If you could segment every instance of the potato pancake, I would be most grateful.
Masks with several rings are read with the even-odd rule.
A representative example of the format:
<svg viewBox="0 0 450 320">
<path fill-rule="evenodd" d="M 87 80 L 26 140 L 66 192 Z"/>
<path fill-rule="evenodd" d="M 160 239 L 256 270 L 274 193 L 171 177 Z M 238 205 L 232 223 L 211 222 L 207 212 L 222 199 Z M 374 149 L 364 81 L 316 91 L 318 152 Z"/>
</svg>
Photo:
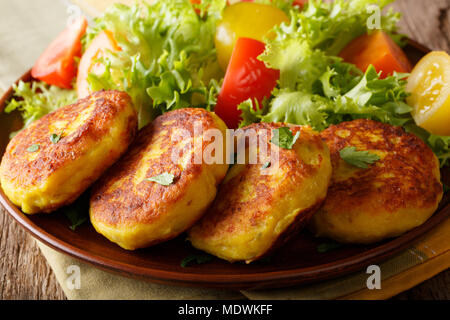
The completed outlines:
<svg viewBox="0 0 450 320">
<path fill-rule="evenodd" d="M 189 239 L 193 246 L 231 262 L 242 261 L 249 263 L 269 254 L 285 243 L 292 236 L 296 235 L 309 221 L 314 212 L 319 208 L 326 196 L 331 176 L 331 163 L 329 150 L 318 134 L 309 127 L 289 126 L 292 136 L 300 134 L 292 149 L 283 148 L 271 143 L 275 131 L 288 125 L 281 124 L 257 123 L 244 128 L 244 132 L 252 130 L 259 136 L 264 136 L 257 148 L 252 147 L 254 143 L 247 143 L 246 148 L 248 154 L 245 163 L 232 166 L 220 188 L 217 197 L 203 219 L 189 231 Z M 257 164 L 252 164 L 248 161 L 255 152 L 258 157 Z M 262 148 L 266 148 L 267 152 L 261 152 Z"/>
<path fill-rule="evenodd" d="M 204 213 L 215 197 L 218 185 L 224 178 L 228 169 L 224 156 L 218 162 L 208 164 L 203 161 L 203 155 L 209 146 L 207 134 L 209 130 L 214 130 L 225 138 L 226 126 L 215 114 L 202 109 L 187 108 L 177 110 L 163 114 L 141 130 L 126 156 L 113 166 L 96 185 L 93 189 L 91 200 L 90 218 L 95 229 L 111 241 L 128 250 L 146 247 L 174 238 L 192 226 Z M 221 152 L 225 155 L 225 143 Z"/>
<path fill-rule="evenodd" d="M 438 160 L 429 147 L 417 136 L 405 132 L 403 128 L 393 126 L 370 120 L 355 120 L 330 127 L 322 133 L 322 137 L 329 147 L 334 171 L 332 181 L 325 204 L 312 218 L 312 228 L 317 236 L 328 237 L 340 242 L 368 244 L 392 237 L 398 236 L 409 230 L 422 224 L 435 212 L 443 195 L 443 188 L 440 182 L 440 173 Z M 355 147 L 359 151 L 368 151 L 379 156 L 380 160 L 372 164 L 366 169 L 356 167 L 344 161 L 339 152 L 346 147 Z"/>
<path fill-rule="evenodd" d="M 107 169 L 124 153 L 132 141 L 137 130 L 137 115 L 132 105 L 131 98 L 126 93 L 115 91 L 100 91 L 74 104 L 59 109 L 34 122 L 27 128 L 17 134 L 8 145 L 0 166 L 0 175 L 1 185 L 5 193 L 14 204 L 21 207 L 23 212 L 31 214 L 44 212 L 48 213 L 73 202 Z"/>
</svg>

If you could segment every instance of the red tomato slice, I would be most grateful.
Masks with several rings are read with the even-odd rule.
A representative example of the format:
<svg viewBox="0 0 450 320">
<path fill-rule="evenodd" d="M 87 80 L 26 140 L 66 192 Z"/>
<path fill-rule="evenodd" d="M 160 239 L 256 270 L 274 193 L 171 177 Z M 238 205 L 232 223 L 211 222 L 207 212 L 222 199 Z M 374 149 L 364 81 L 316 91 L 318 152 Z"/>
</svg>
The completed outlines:
<svg viewBox="0 0 450 320">
<path fill-rule="evenodd" d="M 265 44 L 259 41 L 248 38 L 239 38 L 233 51 L 231 59 L 226 72 L 223 85 L 220 92 L 215 110 L 216 114 L 223 119 L 229 128 L 237 128 L 241 119 L 241 111 L 236 108 L 240 103 L 250 98 L 257 99 L 260 103 L 266 97 L 270 97 L 272 91 L 275 86 L 280 75 L 279 70 L 268 69 L 263 62 L 256 58 L 263 53 L 265 49 Z"/>
<path fill-rule="evenodd" d="M 201 2 L 201 0 L 190 0 L 191 4 L 200 4 Z M 197 14 L 200 14 L 200 10 L 196 8 L 195 11 Z"/>
<path fill-rule="evenodd" d="M 83 98 L 87 96 L 91 93 L 90 91 L 89 84 L 87 80 L 88 76 L 91 72 L 96 73 L 101 73 L 102 64 L 94 62 L 105 54 L 106 50 L 117 51 L 121 50 L 114 38 L 113 33 L 107 30 L 104 30 L 97 35 L 92 41 L 89 45 L 81 58 L 78 69 L 77 84 L 77 94 L 79 99 Z"/>
<path fill-rule="evenodd" d="M 411 72 L 412 68 L 411 64 L 402 49 L 391 39 L 389 35 L 382 31 L 377 31 L 369 35 L 365 34 L 352 41 L 339 55 L 341 57 L 347 62 L 355 64 L 360 70 L 364 72 L 367 70 L 368 66 L 372 64 L 378 72 L 382 71 L 381 78 L 385 78 L 395 72 L 407 73 Z"/>
<path fill-rule="evenodd" d="M 308 1 L 309 0 L 294 0 L 293 2 L 293 6 L 298 6 L 299 8 L 303 8 L 304 6 Z"/>
<path fill-rule="evenodd" d="M 62 32 L 57 37 L 42 54 L 37 61 L 32 69 L 31 73 L 33 77 L 49 84 L 68 89 L 72 88 L 72 81 L 77 72 L 74 58 L 80 56 L 82 48 L 81 39 L 84 34 L 85 34 L 88 22 L 85 17 L 81 16 L 71 25 Z"/>
</svg>

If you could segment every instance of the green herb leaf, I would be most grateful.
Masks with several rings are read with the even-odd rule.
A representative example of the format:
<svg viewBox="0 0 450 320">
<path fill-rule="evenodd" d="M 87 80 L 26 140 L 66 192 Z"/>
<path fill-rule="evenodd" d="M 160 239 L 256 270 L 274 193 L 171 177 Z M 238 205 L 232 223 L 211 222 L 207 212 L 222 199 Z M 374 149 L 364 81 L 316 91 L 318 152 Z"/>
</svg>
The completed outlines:
<svg viewBox="0 0 450 320">
<path fill-rule="evenodd" d="M 230 156 L 229 162 L 230 160 L 230 166 L 232 166 L 236 164 L 237 164 L 238 160 L 238 156 L 237 153 L 234 153 L 231 155 Z"/>
<path fill-rule="evenodd" d="M 372 164 L 381 159 L 378 155 L 371 153 L 367 151 L 356 151 L 356 147 L 347 147 L 340 150 L 340 155 L 343 160 L 350 164 L 355 166 L 359 168 L 366 169 L 368 168 L 368 164 Z"/>
<path fill-rule="evenodd" d="M 262 169 L 265 169 L 271 166 L 271 162 L 269 161 L 265 163 L 264 164 L 262 167 Z"/>
<path fill-rule="evenodd" d="M 39 150 L 40 146 L 39 144 L 34 144 L 30 146 L 27 150 L 27 152 L 32 153 L 33 153 Z"/>
<path fill-rule="evenodd" d="M 271 256 L 268 256 L 264 257 L 258 260 L 258 262 L 265 263 L 270 263 L 272 262 L 272 258 L 274 257 Z"/>
<path fill-rule="evenodd" d="M 74 208 L 70 207 L 66 209 L 65 213 L 66 217 L 70 220 L 71 224 L 69 227 L 71 230 L 75 231 L 77 227 L 78 227 L 87 221 L 87 216 L 80 216 L 80 213 Z"/>
<path fill-rule="evenodd" d="M 273 130 L 273 137 L 270 142 L 282 148 L 291 150 L 299 137 L 300 135 L 300 131 L 298 131 L 294 137 L 289 127 L 283 127 Z"/>
<path fill-rule="evenodd" d="M 62 134 L 56 135 L 58 134 L 51 134 L 50 139 L 52 143 L 56 144 L 61 140 Z"/>
<path fill-rule="evenodd" d="M 200 254 L 202 255 L 190 255 L 185 258 L 181 261 L 181 267 L 185 268 L 186 267 L 191 263 L 202 264 L 209 262 L 213 260 L 213 257 L 210 255 L 204 254 Z"/>
<path fill-rule="evenodd" d="M 69 220 L 71 224 L 69 228 L 73 231 L 77 230 L 75 229 L 80 226 L 88 220 L 89 204 L 90 196 L 89 198 L 90 192 L 86 192 L 77 199 L 74 203 L 69 206 L 62 209 L 64 214 Z"/>
<path fill-rule="evenodd" d="M 320 253 L 325 253 L 331 251 L 332 251 L 341 247 L 342 247 L 342 244 L 335 242 L 330 242 L 326 243 L 323 243 L 317 246 L 317 251 Z"/>
<path fill-rule="evenodd" d="M 144 180 L 155 182 L 161 185 L 168 186 L 172 184 L 174 180 L 174 175 L 170 173 L 165 172 L 161 174 Z"/>
<path fill-rule="evenodd" d="M 450 191 L 450 187 L 448 186 L 444 183 L 443 182 L 443 187 L 444 193 L 446 193 Z"/>
</svg>

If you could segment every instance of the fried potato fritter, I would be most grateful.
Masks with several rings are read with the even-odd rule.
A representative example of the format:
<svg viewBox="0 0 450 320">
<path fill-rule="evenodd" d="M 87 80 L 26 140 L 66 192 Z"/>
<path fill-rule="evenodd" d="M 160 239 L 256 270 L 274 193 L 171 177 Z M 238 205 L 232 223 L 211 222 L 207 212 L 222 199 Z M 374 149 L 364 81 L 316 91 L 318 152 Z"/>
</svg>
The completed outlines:
<svg viewBox="0 0 450 320">
<path fill-rule="evenodd" d="M 429 147 L 417 136 L 405 132 L 403 128 L 393 126 L 370 120 L 355 120 L 330 127 L 322 133 L 322 137 L 329 147 L 334 171 L 332 181 L 325 204 L 313 217 L 311 226 L 317 236 L 328 237 L 340 242 L 368 244 L 392 237 L 398 236 L 409 230 L 422 224 L 435 212 L 443 195 L 443 188 L 440 182 L 439 162 Z M 380 160 L 365 169 L 360 169 L 345 162 L 340 156 L 340 150 L 353 145 L 359 151 L 368 151 L 379 156 Z"/>
<path fill-rule="evenodd" d="M 204 213 L 215 197 L 218 185 L 224 178 L 228 169 L 228 165 L 225 160 L 225 143 L 222 151 L 223 157 L 214 163 L 207 164 L 202 157 L 209 145 L 207 134 L 210 129 L 215 130 L 225 137 L 226 129 L 225 123 L 214 114 L 203 109 L 186 108 L 166 113 L 141 130 L 126 156 L 113 166 L 96 185 L 93 190 L 90 213 L 91 222 L 97 231 L 123 248 L 131 250 L 150 246 L 174 238 L 192 226 Z M 166 185 L 147 180 L 162 174 L 174 175 L 173 182 Z"/>
<path fill-rule="evenodd" d="M 14 204 L 21 207 L 23 212 L 31 214 L 44 212 L 48 213 L 73 202 L 107 169 L 124 153 L 132 141 L 137 130 L 137 115 L 132 105 L 131 98 L 126 93 L 115 91 L 100 91 L 74 104 L 59 109 L 34 122 L 27 128 L 18 133 L 10 142 L 3 157 L 0 167 L 0 175 L 1 185 L 5 193 Z"/>
<path fill-rule="evenodd" d="M 212 206 L 198 224 L 189 231 L 189 239 L 193 246 L 231 262 L 238 261 L 252 262 L 271 253 L 299 232 L 309 221 L 313 213 L 320 207 L 326 196 L 331 176 L 331 163 L 329 150 L 318 134 L 308 127 L 290 126 L 293 135 L 301 133 L 292 150 L 281 148 L 270 142 L 274 130 L 288 125 L 278 124 L 260 123 L 247 126 L 244 131 L 254 130 L 258 136 L 265 134 L 257 148 L 249 148 L 255 144 L 248 143 L 246 147 L 248 151 L 245 164 L 235 164 L 229 171 Z M 258 159 L 257 164 L 252 164 L 248 161 L 253 153 L 257 153 Z M 268 151 L 261 153 L 264 143 Z M 275 156 L 278 152 L 278 162 Z"/>
</svg>

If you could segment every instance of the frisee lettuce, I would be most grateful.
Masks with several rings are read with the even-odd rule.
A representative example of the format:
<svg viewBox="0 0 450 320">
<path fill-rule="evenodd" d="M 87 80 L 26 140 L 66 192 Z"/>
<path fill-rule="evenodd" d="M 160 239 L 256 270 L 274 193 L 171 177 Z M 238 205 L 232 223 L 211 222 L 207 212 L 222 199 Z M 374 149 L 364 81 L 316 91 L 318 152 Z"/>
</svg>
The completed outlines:
<svg viewBox="0 0 450 320">
<path fill-rule="evenodd" d="M 397 74 L 382 80 L 371 66 L 365 73 L 335 56 L 353 39 L 369 31 L 366 22 L 372 13 L 366 9 L 371 5 L 377 5 L 382 9 L 395 0 L 336 0 L 332 2 L 321 0 L 310 0 L 302 11 L 292 6 L 292 0 L 254 0 L 259 3 L 271 4 L 290 14 L 291 22 L 274 28 L 276 38 L 266 40 L 266 51 L 259 57 L 269 67 L 280 70 L 280 79 L 270 98 L 263 101 L 261 105 L 251 99 L 240 104 L 243 116 L 242 126 L 260 121 L 289 123 L 309 125 L 318 130 L 322 130 L 333 124 L 359 118 L 368 118 L 403 127 L 425 140 L 438 157 L 442 166 L 450 163 L 450 138 L 431 134 L 415 124 L 411 116 L 411 107 L 406 104 L 405 75 Z M 90 74 L 88 80 L 92 90 L 115 89 L 125 91 L 131 96 L 139 114 L 140 128 L 158 115 L 171 110 L 193 106 L 213 110 L 223 76 L 217 61 L 214 43 L 215 25 L 226 5 L 226 0 L 202 0 L 200 4 L 191 4 L 189 0 L 158 1 L 152 4 L 140 3 L 130 7 L 118 4 L 111 7 L 91 26 L 83 39 L 84 50 L 101 30 L 111 30 L 122 51 L 109 53 L 97 61 L 106 67 L 103 74 Z M 14 97 L 7 105 L 5 112 L 22 111 L 25 126 L 60 107 L 77 101 L 75 90 L 65 90 L 39 82 L 29 83 L 19 82 L 14 88 Z M 396 32 L 399 14 L 390 10 L 381 16 L 381 27 L 400 44 L 402 39 Z"/>
<path fill-rule="evenodd" d="M 142 3 L 129 7 L 125 5 L 116 4 L 111 7 L 100 17 L 95 20 L 95 26 L 88 30 L 85 41 L 86 45 L 102 30 L 111 31 L 122 50 L 117 52 L 109 52 L 97 62 L 105 64 L 104 74 L 90 74 L 88 79 L 91 89 L 116 89 L 125 91 L 131 96 L 140 116 L 140 127 L 151 121 L 154 116 L 171 110 L 188 107 L 201 107 L 210 109 L 214 106 L 219 88 L 218 84 L 223 77 L 223 73 L 218 65 L 214 43 L 215 26 L 226 4 L 226 0 L 206 0 L 196 6 L 201 11 L 198 16 L 189 0 L 174 0 L 172 1 L 158 1 L 152 4 Z"/>
<path fill-rule="evenodd" d="M 247 100 L 239 104 L 237 108 L 242 111 L 242 119 L 240 123 L 240 127 L 248 126 L 249 125 L 260 121 L 262 116 L 266 114 L 269 108 L 269 104 L 267 99 L 263 100 L 260 105 L 257 99 L 247 99 Z"/>
<path fill-rule="evenodd" d="M 382 10 L 388 5 L 396 0 L 336 0 L 327 2 L 323 0 L 310 0 L 302 11 L 291 10 L 291 22 L 289 25 L 283 24 L 275 29 L 278 35 L 278 40 L 282 40 L 291 37 L 305 41 L 314 49 L 319 49 L 330 55 L 337 55 L 351 41 L 369 31 L 368 28 L 368 23 L 374 12 L 367 9 L 372 6 L 376 6 Z M 390 9 L 380 17 L 380 28 L 386 32 L 393 35 L 397 30 L 397 24 L 401 16 L 400 14 Z M 394 40 L 398 40 L 399 36 L 394 36 Z"/>
<path fill-rule="evenodd" d="M 445 137 L 433 135 L 415 125 L 411 115 L 412 108 L 404 102 L 408 96 L 406 89 L 407 74 L 396 74 L 382 80 L 372 65 L 363 73 L 353 65 L 344 62 L 337 55 L 350 41 L 363 34 L 368 32 L 367 21 L 372 13 L 366 9 L 373 4 L 383 9 L 394 0 L 336 0 L 332 3 L 321 0 L 310 0 L 303 11 L 290 11 L 291 23 L 275 27 L 276 38 L 266 41 L 266 51 L 258 58 L 271 68 L 280 70 L 280 78 L 277 87 L 273 90 L 271 100 L 260 109 L 252 100 L 243 101 L 238 108 L 242 111 L 241 127 L 257 121 L 272 122 L 283 122 L 310 126 L 315 129 L 321 131 L 333 124 L 360 118 L 371 119 L 398 126 L 402 126 L 425 140 L 438 157 L 442 166 L 450 162 L 450 137 Z M 402 37 L 395 33 L 400 15 L 389 10 L 381 18 L 381 28 L 399 42 Z"/>
<path fill-rule="evenodd" d="M 267 40 L 267 48 L 260 58 L 269 67 L 280 70 L 280 87 L 294 90 L 299 88 L 310 91 L 314 82 L 327 70 L 328 66 L 339 63 L 340 59 L 336 57 L 349 42 L 363 34 L 369 32 L 367 22 L 371 14 L 367 9 L 371 5 L 377 5 L 382 9 L 394 0 L 353 0 L 349 1 L 343 0 L 336 0 L 330 3 L 326 3 L 322 0 L 310 0 L 303 11 L 290 11 L 291 20 L 289 24 L 282 24 L 274 29 L 276 33 L 276 38 L 272 40 Z M 396 25 L 400 17 L 398 13 L 391 10 L 381 17 L 381 28 L 392 35 L 396 30 Z M 353 68 L 353 72 L 358 72 Z"/>
<path fill-rule="evenodd" d="M 245 125 L 250 122 L 260 120 L 264 122 L 282 122 L 303 125 L 310 125 L 313 129 L 321 131 L 333 124 L 360 118 L 371 119 L 395 125 L 403 125 L 411 121 L 410 111 L 413 109 L 404 102 L 406 96 L 404 75 L 396 74 L 385 79 L 380 79 L 374 68 L 370 67 L 364 75 L 351 78 L 348 73 L 337 73 L 336 70 L 346 70 L 353 73 L 353 68 L 344 63 L 339 64 L 335 63 L 333 68 L 327 69 L 324 74 L 318 77 L 309 88 L 293 90 L 286 88 L 273 90 L 273 98 L 270 102 L 270 107 L 264 110 L 254 106 L 251 100 L 243 102 L 239 107 L 243 112 L 243 120 L 240 125 Z M 349 84 L 355 85 L 351 89 Z M 345 78 L 351 81 L 344 82 Z"/>
<path fill-rule="evenodd" d="M 430 133 L 424 129 L 416 125 L 414 121 L 412 120 L 404 126 L 407 131 L 416 135 L 423 139 L 430 147 L 436 155 L 440 161 L 441 167 L 443 167 L 450 164 L 450 136 L 443 136 L 435 135 Z"/>
<path fill-rule="evenodd" d="M 17 111 L 21 112 L 24 122 L 24 128 L 28 127 L 31 123 L 49 113 L 52 112 L 61 107 L 74 103 L 77 98 L 76 92 L 73 90 L 61 89 L 55 86 L 51 86 L 39 81 L 35 81 L 31 83 L 20 81 L 18 83 L 13 85 L 13 97 L 6 106 L 5 111 L 6 113 L 10 113 L 17 110 Z"/>
</svg>

